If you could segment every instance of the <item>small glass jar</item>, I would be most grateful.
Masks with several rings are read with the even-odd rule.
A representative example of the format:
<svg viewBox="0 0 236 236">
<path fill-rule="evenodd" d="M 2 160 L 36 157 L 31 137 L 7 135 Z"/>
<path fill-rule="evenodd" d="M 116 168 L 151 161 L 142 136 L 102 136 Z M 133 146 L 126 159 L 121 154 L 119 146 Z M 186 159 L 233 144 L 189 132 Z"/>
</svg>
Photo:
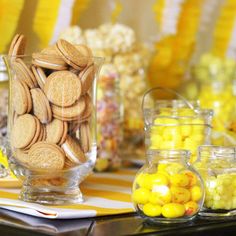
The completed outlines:
<svg viewBox="0 0 236 236">
<path fill-rule="evenodd" d="M 98 150 L 96 163 L 95 170 L 98 171 L 117 170 L 121 165 L 121 159 L 119 155 L 119 149 L 120 143 L 122 139 L 121 124 L 121 106 L 119 84 L 119 76 L 118 72 L 116 68 L 113 64 L 104 64 L 100 72 L 100 76 L 98 81 L 97 96 L 97 140 Z"/>
<path fill-rule="evenodd" d="M 211 122 L 213 114 L 212 110 L 204 109 L 200 109 L 197 102 L 188 102 L 181 100 L 158 100 L 155 104 L 154 108 L 148 109 L 144 109 L 145 129 L 145 141 L 147 149 L 183 149 L 190 150 L 192 154 L 191 158 L 191 162 L 196 160 L 197 149 L 199 145 L 208 144 L 210 143 L 211 126 Z M 191 105 L 192 107 L 188 106 Z"/>
<path fill-rule="evenodd" d="M 6 67 L 4 61 L 3 62 L 1 55 L 0 57 L 0 178 L 8 176 L 10 171 L 9 172 L 8 167 L 7 160 L 3 152 L 4 152 L 4 145 L 6 141 L 7 126 L 8 102 L 8 76 Z"/>
<path fill-rule="evenodd" d="M 4 62 L 0 56 L 0 141 L 1 139 L 0 144 L 2 143 L 4 137 L 6 137 L 7 129 L 7 116 L 8 110 L 7 112 L 8 102 L 8 76 L 6 67 Z"/>
<path fill-rule="evenodd" d="M 149 221 L 155 223 L 179 223 L 188 221 L 194 218 L 201 208 L 204 200 L 204 192 L 203 183 L 200 176 L 189 162 L 190 152 L 186 150 L 167 150 L 149 150 L 147 153 L 147 160 L 145 165 L 140 169 L 135 178 L 133 185 L 132 199 L 136 210 L 143 217 Z"/>
<path fill-rule="evenodd" d="M 212 218 L 214 219 L 228 217 L 235 217 L 236 215 L 235 208 L 236 210 L 236 193 L 235 189 L 236 185 L 236 147 L 228 147 L 218 146 L 204 145 L 199 147 L 198 154 L 198 159 L 194 165 L 194 166 L 198 171 L 201 175 L 203 179 L 205 187 L 205 198 L 204 205 L 202 209 L 199 214 L 200 216 Z"/>
</svg>

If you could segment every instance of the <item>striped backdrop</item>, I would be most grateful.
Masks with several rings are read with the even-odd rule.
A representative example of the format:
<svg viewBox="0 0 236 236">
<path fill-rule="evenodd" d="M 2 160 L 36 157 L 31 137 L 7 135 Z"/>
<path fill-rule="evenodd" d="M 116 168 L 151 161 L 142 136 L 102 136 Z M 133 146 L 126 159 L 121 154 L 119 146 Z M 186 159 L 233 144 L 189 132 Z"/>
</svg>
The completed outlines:
<svg viewBox="0 0 236 236">
<path fill-rule="evenodd" d="M 84 203 L 71 205 L 55 206 L 44 206 L 32 203 L 28 203 L 18 200 L 18 195 L 20 191 L 20 188 L 1 188 L 1 181 L 0 184 L 0 207 L 6 209 L 39 217 L 45 218 L 58 219 L 81 218 L 85 218 L 99 216 L 110 215 L 134 212 L 133 206 L 131 200 L 131 192 L 132 184 L 136 171 L 137 170 L 123 169 L 116 172 L 110 173 L 96 173 L 87 178 L 80 186 L 82 192 L 85 200 Z"/>
</svg>

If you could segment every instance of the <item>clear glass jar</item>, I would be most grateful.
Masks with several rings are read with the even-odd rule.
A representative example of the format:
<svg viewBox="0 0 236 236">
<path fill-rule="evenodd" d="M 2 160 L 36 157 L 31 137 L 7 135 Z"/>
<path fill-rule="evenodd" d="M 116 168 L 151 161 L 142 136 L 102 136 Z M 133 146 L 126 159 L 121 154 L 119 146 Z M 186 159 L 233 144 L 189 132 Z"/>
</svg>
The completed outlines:
<svg viewBox="0 0 236 236">
<path fill-rule="evenodd" d="M 236 193 L 235 189 L 236 183 L 236 147 L 228 147 L 207 145 L 199 146 L 198 155 L 198 160 L 194 164 L 194 166 L 198 171 L 201 175 L 203 179 L 205 187 L 205 197 L 204 206 L 198 215 L 215 219 L 219 218 L 232 217 L 236 216 L 235 208 L 236 210 Z"/>
<path fill-rule="evenodd" d="M 24 201 L 35 202 L 45 204 L 64 204 L 77 203 L 83 201 L 83 197 L 78 185 L 91 173 L 96 161 L 97 152 L 96 135 L 96 88 L 98 75 L 103 61 L 103 58 L 87 58 L 83 57 L 83 61 L 87 60 L 88 66 L 79 69 L 75 69 L 67 65 L 55 71 L 49 68 L 47 63 L 42 63 L 43 66 L 39 66 L 31 56 L 18 56 L 16 57 L 5 57 L 5 59 L 10 77 L 10 96 L 8 122 L 8 135 L 7 154 L 10 167 L 18 178 L 23 179 L 23 186 L 19 198 Z M 58 56 L 42 54 L 55 63 L 63 58 Z"/>
<path fill-rule="evenodd" d="M 4 153 L 4 145 L 6 141 L 7 127 L 8 101 L 8 76 L 6 67 L 1 55 L 0 56 L 0 178 L 9 175 L 8 165 Z"/>
<path fill-rule="evenodd" d="M 204 109 L 200 109 L 197 102 L 191 102 L 191 103 L 181 100 L 159 100 L 155 102 L 154 108 L 148 108 L 144 109 L 145 131 L 145 141 L 147 149 L 183 149 L 190 150 L 192 154 L 191 158 L 191 162 L 196 161 L 197 149 L 199 145 L 208 144 L 210 143 L 211 127 L 211 122 L 213 114 L 212 110 Z"/>
<path fill-rule="evenodd" d="M 118 72 L 116 68 L 113 64 L 104 64 L 101 70 L 100 75 L 98 82 L 97 95 L 97 137 L 98 153 L 95 168 L 96 171 L 100 171 L 115 170 L 119 169 L 121 165 L 121 159 L 119 153 L 119 147 L 122 140 L 122 134 L 121 105 L 119 83 L 119 76 Z"/>
<path fill-rule="evenodd" d="M 7 112 L 8 102 L 8 76 L 6 67 L 4 61 L 3 62 L 1 55 L 0 57 L 0 96 L 1 94 L 0 99 L 0 140 L 3 141 L 2 139 L 6 136 L 7 130 L 7 116 L 8 110 Z"/>
<path fill-rule="evenodd" d="M 213 121 L 212 122 L 213 130 L 211 140 L 211 144 L 216 145 L 230 146 L 236 144 L 236 134 L 234 129 L 234 125 L 236 122 L 235 118 L 236 102 L 236 97 L 234 91 L 233 81 L 235 72 L 235 62 L 231 59 L 221 58 L 215 57 L 209 54 L 204 54 L 199 63 L 200 64 L 193 67 L 193 75 L 198 83 L 199 91 L 198 99 L 199 99 L 202 108 L 207 109 L 213 109 L 214 113 Z"/>
<path fill-rule="evenodd" d="M 147 153 L 147 160 L 145 165 L 140 169 L 135 178 L 133 185 L 132 199 L 136 210 L 139 214 L 150 222 L 159 223 L 179 223 L 188 221 L 194 218 L 201 208 L 204 200 L 204 192 L 203 183 L 200 176 L 189 162 L 190 152 L 186 150 L 166 150 L 149 150 Z"/>
</svg>

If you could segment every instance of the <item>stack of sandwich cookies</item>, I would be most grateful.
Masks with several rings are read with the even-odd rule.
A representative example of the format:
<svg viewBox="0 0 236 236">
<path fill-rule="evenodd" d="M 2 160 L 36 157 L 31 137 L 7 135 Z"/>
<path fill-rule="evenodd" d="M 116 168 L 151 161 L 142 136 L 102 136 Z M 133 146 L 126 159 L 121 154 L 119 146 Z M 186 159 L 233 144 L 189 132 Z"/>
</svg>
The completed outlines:
<svg viewBox="0 0 236 236">
<path fill-rule="evenodd" d="M 13 41 L 8 55 L 14 55 L 12 62 L 12 66 L 15 73 L 12 85 L 13 99 L 13 125 L 10 139 L 12 147 L 14 148 L 14 155 L 17 161 L 31 169 L 59 170 L 83 164 L 87 161 L 86 154 L 90 151 L 91 145 L 91 138 L 89 121 L 91 117 L 93 108 L 92 101 L 89 93 L 92 88 L 93 82 L 95 75 L 95 70 L 91 51 L 86 45 L 73 45 L 64 40 L 59 40 L 56 44 L 45 49 L 38 53 L 34 53 L 32 57 L 32 64 L 28 67 L 24 60 L 20 55 L 25 50 L 25 37 L 18 35 Z"/>
</svg>

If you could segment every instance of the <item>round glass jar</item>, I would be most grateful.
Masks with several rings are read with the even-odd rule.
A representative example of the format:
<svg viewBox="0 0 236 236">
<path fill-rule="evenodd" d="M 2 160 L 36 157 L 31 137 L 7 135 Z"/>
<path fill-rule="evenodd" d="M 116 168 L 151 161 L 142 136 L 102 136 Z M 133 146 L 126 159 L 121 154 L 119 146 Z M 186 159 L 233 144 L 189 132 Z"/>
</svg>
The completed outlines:
<svg viewBox="0 0 236 236">
<path fill-rule="evenodd" d="M 97 152 L 96 135 L 96 88 L 98 75 L 103 61 L 102 58 L 83 57 L 83 61 L 86 61 L 89 66 L 78 69 L 73 68 L 68 64 L 62 68 L 50 69 L 51 63 L 43 63 L 39 66 L 34 59 L 34 53 L 33 57 L 29 56 L 4 57 L 8 69 L 10 85 L 9 101 L 8 132 L 7 153 L 9 164 L 15 175 L 23 181 L 23 186 L 19 198 L 24 201 L 35 202 L 43 204 L 64 204 L 77 203 L 83 201 L 83 196 L 78 185 L 91 173 L 96 161 Z M 57 65 L 57 60 L 61 60 L 61 57 L 47 54 L 43 54 Z"/>
<path fill-rule="evenodd" d="M 101 70 L 97 88 L 97 142 L 98 150 L 97 159 L 95 167 L 95 171 L 101 171 L 116 170 L 120 168 L 121 164 L 121 159 L 119 153 L 119 147 L 122 139 L 121 124 L 121 105 L 119 83 L 119 75 L 117 70 L 115 66 L 112 64 L 105 63 Z"/>
<path fill-rule="evenodd" d="M 201 175 L 204 182 L 205 188 L 205 198 L 204 205 L 202 209 L 199 214 L 200 216 L 207 217 L 215 219 L 219 218 L 232 217 L 236 216 L 235 208 L 236 210 L 236 193 L 235 189 L 236 185 L 236 147 L 228 147 L 207 145 L 199 146 L 198 153 L 198 159 L 194 165 L 194 166 L 198 171 Z"/>
<path fill-rule="evenodd" d="M 199 145 L 208 144 L 210 143 L 211 127 L 211 122 L 213 114 L 212 110 L 204 109 L 200 109 L 197 102 L 191 102 L 191 103 L 181 100 L 159 100 L 155 102 L 154 108 L 149 109 L 149 108 L 144 109 L 145 131 L 145 143 L 147 149 L 183 149 L 190 150 L 192 154 L 191 158 L 191 162 L 196 161 L 197 149 Z M 190 105 L 194 107 L 190 107 Z"/>
<path fill-rule="evenodd" d="M 135 178 L 133 185 L 132 199 L 136 210 L 139 214 L 150 222 L 159 223 L 179 223 L 188 221 L 194 218 L 197 214 L 202 206 L 204 198 L 204 192 L 203 183 L 200 176 L 189 162 L 190 152 L 186 150 L 149 150 L 147 153 L 147 160 L 145 165 L 140 169 Z"/>
</svg>

